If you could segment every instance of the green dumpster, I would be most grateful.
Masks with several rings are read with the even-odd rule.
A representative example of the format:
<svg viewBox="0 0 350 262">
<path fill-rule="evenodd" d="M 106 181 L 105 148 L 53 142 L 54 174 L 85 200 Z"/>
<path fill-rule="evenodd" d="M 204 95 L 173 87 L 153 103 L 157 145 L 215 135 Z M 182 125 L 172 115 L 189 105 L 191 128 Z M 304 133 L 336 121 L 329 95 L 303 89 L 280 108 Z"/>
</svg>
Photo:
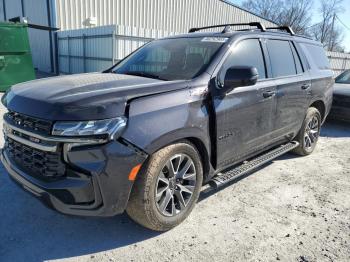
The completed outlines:
<svg viewBox="0 0 350 262">
<path fill-rule="evenodd" d="M 35 79 L 35 74 L 33 66 L 26 24 L 12 23 L 0 23 L 0 91 L 5 91 L 14 84 L 31 80 Z"/>
</svg>

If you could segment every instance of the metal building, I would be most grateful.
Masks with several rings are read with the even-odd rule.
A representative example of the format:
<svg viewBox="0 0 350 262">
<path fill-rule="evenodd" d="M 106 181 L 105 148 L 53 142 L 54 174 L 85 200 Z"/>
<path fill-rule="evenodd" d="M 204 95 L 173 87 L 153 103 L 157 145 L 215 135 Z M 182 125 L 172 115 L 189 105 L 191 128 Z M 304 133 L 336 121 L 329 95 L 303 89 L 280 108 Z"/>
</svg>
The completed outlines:
<svg viewBox="0 0 350 262">
<path fill-rule="evenodd" d="M 272 22 L 255 15 L 229 3 L 221 0 L 0 0 L 0 21 L 8 20 L 14 17 L 26 17 L 28 22 L 45 26 L 54 27 L 58 27 L 61 31 L 74 29 L 89 28 L 97 26 L 116 25 L 134 28 L 141 28 L 149 30 L 158 30 L 164 32 L 175 32 L 182 33 L 187 31 L 190 27 L 232 22 L 242 22 L 259 21 L 272 26 Z M 35 29 L 29 29 L 29 34 L 33 57 L 34 66 L 39 70 L 46 72 L 58 72 L 59 63 L 55 35 L 52 33 Z"/>
<path fill-rule="evenodd" d="M 55 1 L 47 0 L 0 0 L 0 21 L 7 21 L 12 18 L 19 17 L 23 20 L 23 17 L 26 17 L 30 23 L 50 27 L 54 27 L 56 23 L 55 9 Z M 48 31 L 29 28 L 29 37 L 33 59 L 34 67 L 45 72 L 55 72 L 55 57 L 54 38 L 54 34 Z"/>
<path fill-rule="evenodd" d="M 247 22 L 256 21 L 265 23 L 267 27 L 275 24 L 269 21 L 222 0 L 89 0 L 85 1 L 73 0 L 56 0 L 57 6 L 57 24 L 62 30 L 77 29 L 83 28 L 89 25 L 92 20 L 96 26 L 100 26 L 116 24 L 124 26 L 165 30 L 171 32 L 186 32 L 191 27 L 233 22 Z"/>
<path fill-rule="evenodd" d="M 29 23 L 37 24 L 50 27 L 57 27 L 61 30 L 57 33 L 33 29 L 29 29 L 29 35 L 34 65 L 39 71 L 61 73 L 73 73 L 94 71 L 110 65 L 117 60 L 128 54 L 134 49 L 153 38 L 163 37 L 170 34 L 187 32 L 192 27 L 226 23 L 238 23 L 256 21 L 262 22 L 267 26 L 275 26 L 273 22 L 256 15 L 224 0 L 0 0 L 0 21 L 8 20 L 14 17 L 26 17 Z M 332 64 L 338 72 L 344 68 L 350 68 L 350 63 L 347 56 L 333 54 L 329 54 Z"/>
</svg>

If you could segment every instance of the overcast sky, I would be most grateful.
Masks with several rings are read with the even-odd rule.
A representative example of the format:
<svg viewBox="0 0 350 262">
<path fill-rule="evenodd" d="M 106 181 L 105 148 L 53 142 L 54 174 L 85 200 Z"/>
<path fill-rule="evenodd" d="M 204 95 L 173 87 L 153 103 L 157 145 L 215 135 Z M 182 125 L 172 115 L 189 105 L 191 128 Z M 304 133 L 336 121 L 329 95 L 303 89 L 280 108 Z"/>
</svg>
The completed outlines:
<svg viewBox="0 0 350 262">
<path fill-rule="evenodd" d="M 348 28 L 342 25 L 338 22 L 338 25 L 342 27 L 345 38 L 344 37 L 343 46 L 344 46 L 346 50 L 350 52 L 350 0 L 343 0 L 344 13 L 343 11 L 343 13 L 339 15 L 339 18 Z M 314 0 L 314 8 L 313 6 L 314 14 L 314 19 L 313 23 L 316 23 L 320 21 L 319 17 L 317 13 L 319 6 L 320 0 Z M 237 5 L 241 5 L 244 0 L 228 0 L 231 2 Z"/>
</svg>

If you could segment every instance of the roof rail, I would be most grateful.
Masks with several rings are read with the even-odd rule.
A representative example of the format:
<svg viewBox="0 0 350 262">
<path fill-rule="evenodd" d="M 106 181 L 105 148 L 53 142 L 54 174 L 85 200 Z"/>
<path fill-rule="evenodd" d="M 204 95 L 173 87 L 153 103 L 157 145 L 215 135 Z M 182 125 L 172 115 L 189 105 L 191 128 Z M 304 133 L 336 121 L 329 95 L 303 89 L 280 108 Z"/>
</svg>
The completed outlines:
<svg viewBox="0 0 350 262">
<path fill-rule="evenodd" d="M 247 26 L 256 27 L 262 31 L 263 32 L 267 31 L 266 30 L 265 26 L 262 23 L 258 22 L 253 22 L 249 23 L 242 23 L 228 24 L 224 24 L 208 26 L 196 28 L 191 28 L 189 31 L 189 33 L 194 33 L 194 32 L 206 29 L 221 27 L 225 27 L 222 33 L 225 33 L 230 31 L 230 27 L 233 26 Z"/>
<path fill-rule="evenodd" d="M 268 30 L 272 29 L 283 30 L 287 31 L 289 34 L 294 35 L 295 35 L 295 33 L 291 27 L 289 26 L 279 26 L 277 27 L 269 27 L 265 28 Z"/>
</svg>

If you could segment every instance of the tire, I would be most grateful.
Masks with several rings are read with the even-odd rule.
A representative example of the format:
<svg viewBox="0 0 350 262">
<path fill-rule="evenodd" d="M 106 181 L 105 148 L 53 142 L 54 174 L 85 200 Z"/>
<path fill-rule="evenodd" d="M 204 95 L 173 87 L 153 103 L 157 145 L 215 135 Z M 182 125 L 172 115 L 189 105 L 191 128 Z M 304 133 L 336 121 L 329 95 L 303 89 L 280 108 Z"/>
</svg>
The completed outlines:
<svg viewBox="0 0 350 262">
<path fill-rule="evenodd" d="M 293 150 L 293 152 L 299 155 L 304 156 L 311 154 L 314 150 L 318 141 L 322 121 L 320 112 L 315 108 L 314 107 L 310 107 L 307 111 L 307 113 L 301 128 L 295 140 L 299 142 L 299 146 Z"/>
<path fill-rule="evenodd" d="M 203 170 L 200 156 L 196 148 L 190 142 L 180 142 L 168 146 L 154 153 L 144 165 L 141 170 L 136 180 L 131 193 L 128 205 L 126 210 L 131 219 L 145 227 L 157 231 L 166 231 L 172 229 L 186 219 L 194 207 L 198 199 L 203 181 Z M 170 194 L 173 194 L 168 204 L 166 204 L 169 198 Z M 173 170 L 177 170 L 179 172 L 171 172 L 171 166 Z M 183 171 L 188 167 L 187 172 Z M 193 192 L 190 195 L 189 191 Z"/>
</svg>

